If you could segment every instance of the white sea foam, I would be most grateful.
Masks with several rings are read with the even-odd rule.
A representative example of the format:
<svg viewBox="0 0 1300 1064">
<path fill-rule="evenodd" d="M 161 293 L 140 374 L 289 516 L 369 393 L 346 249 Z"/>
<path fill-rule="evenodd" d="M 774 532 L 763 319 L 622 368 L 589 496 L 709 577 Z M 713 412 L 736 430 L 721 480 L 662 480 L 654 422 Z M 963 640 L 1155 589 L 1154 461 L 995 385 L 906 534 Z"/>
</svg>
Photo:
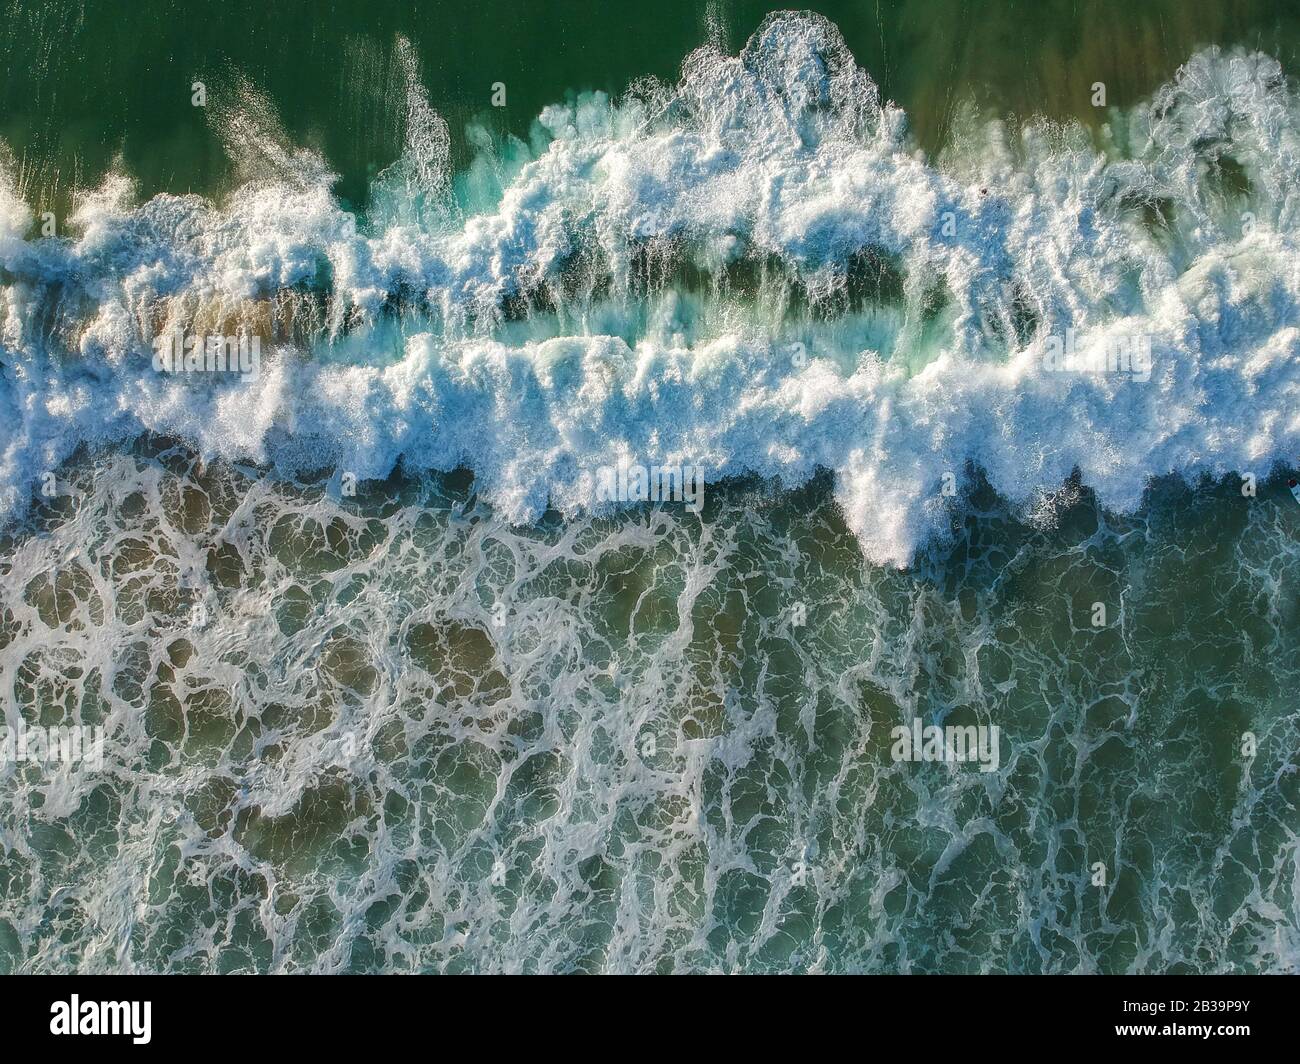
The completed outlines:
<svg viewBox="0 0 1300 1064">
<path fill-rule="evenodd" d="M 481 491 L 513 521 L 531 521 L 551 502 L 568 513 L 598 503 L 592 470 L 621 460 L 704 466 L 712 477 L 751 472 L 797 485 L 822 466 L 835 472 L 837 496 L 870 561 L 906 565 L 943 516 L 942 479 L 977 464 L 1000 494 L 1026 506 L 1077 471 L 1109 508 L 1135 508 L 1151 476 L 1264 472 L 1300 451 L 1300 250 L 1294 237 L 1300 177 L 1300 102 L 1270 57 L 1199 53 L 1148 104 L 1112 118 L 1104 153 L 1079 131 L 1032 123 L 1016 138 L 993 122 L 939 164 L 926 161 L 907 139 L 904 117 L 855 65 L 834 26 L 816 16 L 773 17 L 735 58 L 706 45 L 688 58 L 677 86 L 641 83 L 615 104 L 596 94 L 543 112 L 537 150 L 490 151 L 450 197 L 446 130 L 412 74 L 409 151 L 380 181 L 365 225 L 338 205 L 321 161 L 285 146 L 264 106 L 251 104 L 222 121 L 232 151 L 264 160 L 224 203 L 164 195 L 137 206 L 120 175 L 83 198 L 69 239 L 26 239 L 32 215 L 8 183 L 0 188 L 0 263 L 5 311 L 0 339 L 0 483 L 7 514 L 20 513 L 34 484 L 82 444 L 103 445 L 149 431 L 186 439 L 206 455 L 265 462 L 283 471 L 334 464 L 363 478 L 385 476 L 397 462 L 441 469 L 472 465 Z M 253 317 L 269 304 L 315 308 L 318 328 L 306 359 L 286 343 L 255 381 L 172 379 L 152 372 L 149 345 L 158 331 L 200 314 Z M 786 296 L 797 290 L 813 308 L 794 331 L 755 307 L 738 313 L 716 283 L 706 292 L 638 288 L 639 270 L 656 254 L 691 262 L 716 279 L 740 261 L 771 263 Z M 1150 337 L 1150 380 L 1044 371 L 1042 341 L 1072 329 L 1095 339 Z M 901 277 L 901 297 L 866 311 L 852 303 L 855 264 L 869 253 Z M 542 293 L 533 313 L 508 322 L 507 304 Z M 806 342 L 810 361 L 790 358 L 791 342 Z"/>
<path fill-rule="evenodd" d="M 105 727 L 105 772 L 69 765 L 0 765 L 6 801 L 0 811 L 0 961 L 24 970 L 1040 970 L 1295 969 L 1294 834 L 1285 821 L 1295 758 L 1295 509 L 1207 493 L 1129 520 L 1098 521 L 1076 489 L 1047 496 L 1076 466 L 1109 506 L 1134 506 L 1151 474 L 1263 468 L 1296 450 L 1295 100 L 1270 59 L 1204 53 L 1148 106 L 1114 117 L 1106 155 L 1077 130 L 977 128 L 938 165 L 922 161 L 826 22 L 787 16 L 770 22 L 738 60 L 701 50 L 675 89 L 646 83 L 615 106 L 595 96 L 548 111 L 536 145 L 490 145 L 452 192 L 446 129 L 413 79 L 408 153 L 378 181 L 364 221 L 338 207 L 324 162 L 288 144 L 255 92 L 218 122 L 246 182 L 222 202 L 162 196 L 140 206 L 120 175 L 84 197 L 69 240 L 28 240 L 32 213 L 11 190 L 0 195 L 4 375 L 0 382 L 0 484 L 25 494 L 80 443 L 111 444 L 149 429 L 228 457 L 381 476 L 403 456 L 415 468 L 471 464 L 485 505 L 432 478 L 342 497 L 325 477 L 296 487 L 183 453 L 108 454 L 64 468 L 40 535 L 17 536 L 0 571 L 0 672 L 11 728 L 22 719 Z M 570 511 L 602 503 L 601 471 L 642 465 L 803 479 L 824 465 L 870 558 L 902 565 L 944 514 L 943 473 L 980 463 L 994 484 L 1053 534 L 989 519 L 944 561 L 861 572 L 818 491 L 796 507 L 709 487 L 703 516 L 685 506 L 522 528 L 549 500 Z M 959 774 L 891 760 L 889 727 L 914 719 L 998 725 L 1003 751 L 997 772 Z M 260 376 L 154 372 L 152 338 L 178 328 L 187 336 L 262 336 Z M 1046 342 L 1074 336 L 1084 355 L 1149 336 L 1151 379 L 1045 369 Z M 1096 855 L 1139 901 L 1141 917 L 1078 902 Z M 862 273 L 879 265 L 900 283 L 866 299 Z M 1260 749 L 1241 773 L 1234 752 L 1247 726 Z M 1087 622 L 1095 598 L 1115 604 L 1106 630 Z"/>
</svg>

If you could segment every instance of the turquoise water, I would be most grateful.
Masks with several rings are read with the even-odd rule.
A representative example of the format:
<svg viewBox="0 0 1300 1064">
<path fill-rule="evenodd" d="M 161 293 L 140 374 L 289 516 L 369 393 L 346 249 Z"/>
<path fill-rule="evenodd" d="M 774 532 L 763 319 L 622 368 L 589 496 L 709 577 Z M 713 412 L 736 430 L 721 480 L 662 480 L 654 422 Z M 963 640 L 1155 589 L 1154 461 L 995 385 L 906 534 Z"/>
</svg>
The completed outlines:
<svg viewBox="0 0 1300 1064">
<path fill-rule="evenodd" d="M 0 675 L 7 727 L 103 727 L 103 763 L 0 762 L 0 971 L 1295 972 L 1300 954 L 1297 859 L 1300 510 L 1286 484 L 1300 447 L 1300 259 L 1294 241 L 1300 133 L 1289 14 L 1262 3 L 1196 16 L 1159 5 L 1121 17 L 1119 5 L 1008 5 L 972 25 L 950 4 L 857 5 L 765 20 L 754 4 L 630 12 L 637 33 L 564 5 L 509 20 L 430 9 L 379 16 L 342 4 L 325 20 L 281 4 L 236 32 L 237 9 L 149 35 L 78 6 L 9 7 L 66 43 L 5 82 L 0 131 L 11 153 L 1 182 Z M 159 372 L 154 340 L 173 333 L 258 340 L 256 372 Z M 997 727 L 996 765 L 898 760 L 893 728 Z M 607 499 L 602 476 L 630 465 L 702 470 L 702 504 Z M 538 60 L 496 114 L 474 86 L 524 48 Z M 1127 359 L 1062 370 L 1044 353 L 1077 340 L 1080 351 Z M 188 71 L 210 69 L 213 97 L 194 127 Z M 1075 87 L 1101 78 L 1113 96 L 1098 110 Z M 179 104 L 159 86 L 185 71 Z"/>
</svg>

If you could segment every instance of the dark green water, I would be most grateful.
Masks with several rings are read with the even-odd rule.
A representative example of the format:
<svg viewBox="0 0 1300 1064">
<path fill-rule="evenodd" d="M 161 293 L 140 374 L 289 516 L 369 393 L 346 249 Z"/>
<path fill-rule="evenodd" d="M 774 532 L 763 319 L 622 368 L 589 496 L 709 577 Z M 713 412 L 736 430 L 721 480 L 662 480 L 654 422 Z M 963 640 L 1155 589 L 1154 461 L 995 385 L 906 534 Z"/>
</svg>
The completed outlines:
<svg viewBox="0 0 1300 1064">
<path fill-rule="evenodd" d="M 95 184 L 119 155 L 143 193 L 220 190 L 233 178 L 228 158 L 202 111 L 191 106 L 193 81 L 205 81 L 213 104 L 229 103 L 240 84 L 252 83 L 271 100 L 291 141 L 319 149 L 340 175 L 340 195 L 364 203 L 371 178 L 400 154 L 404 85 L 393 42 L 398 33 L 414 43 L 431 100 L 450 125 L 459 162 L 467 157 L 462 131 L 466 121 L 486 119 L 490 128 L 524 137 L 542 108 L 578 90 L 601 90 L 616 96 L 643 74 L 672 80 L 687 52 L 712 37 L 735 52 L 775 6 L 743 0 L 665 0 L 652 4 L 562 0 L 539 4 L 424 2 L 209 0 L 99 4 L 76 0 L 6 0 L 0 22 L 0 138 L 19 156 L 31 200 L 42 210 L 64 206 L 70 189 Z M 1300 37 L 1300 10 L 1276 0 L 1229 0 L 1211 5 L 1159 0 L 1136 4 L 1122 0 L 851 0 L 805 5 L 835 21 L 860 64 L 908 114 L 919 143 L 933 150 L 943 145 L 957 110 L 972 103 L 1001 115 L 1073 117 L 1095 124 L 1101 116 L 1091 101 L 1093 83 L 1106 83 L 1109 105 L 1126 107 L 1164 82 L 1198 48 L 1213 44 L 1261 49 L 1294 69 Z M 506 108 L 491 107 L 493 84 L 506 85 Z"/>
</svg>

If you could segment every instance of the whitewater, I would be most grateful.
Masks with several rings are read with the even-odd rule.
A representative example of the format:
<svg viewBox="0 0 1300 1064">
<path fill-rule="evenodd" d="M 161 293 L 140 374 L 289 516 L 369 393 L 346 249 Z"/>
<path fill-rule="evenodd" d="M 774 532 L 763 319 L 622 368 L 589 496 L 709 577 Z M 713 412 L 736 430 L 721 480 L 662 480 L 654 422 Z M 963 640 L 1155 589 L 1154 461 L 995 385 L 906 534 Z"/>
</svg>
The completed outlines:
<svg viewBox="0 0 1300 1064">
<path fill-rule="evenodd" d="M 1295 972 L 1300 967 L 1296 811 L 1300 806 L 1300 509 L 1272 472 L 1297 458 L 1296 88 L 1267 55 L 1204 50 L 1145 103 L 1108 112 L 1096 129 L 962 111 L 945 149 L 926 156 L 828 21 L 790 13 L 767 20 L 737 57 L 710 43 L 687 57 L 676 84 L 639 80 L 616 99 L 580 92 L 545 110 L 527 137 L 447 125 L 424 87 L 414 45 L 395 45 L 405 148 L 358 205 L 345 201 L 324 157 L 291 141 L 259 88 L 210 85 L 208 110 L 237 176 L 206 195 L 140 197 L 124 165 L 82 193 L 52 236 L 30 167 L 5 161 L 0 226 L 0 685 L 8 734 L 103 729 L 102 763 L 7 761 L 0 768 L 0 971 L 333 972 Z M 892 734 L 919 726 L 997 735 L 987 766 L 895 758 Z M 639 506 L 629 483 L 667 468 L 692 489 Z M 227 342 L 225 370 L 175 365 L 182 340 Z"/>
<path fill-rule="evenodd" d="M 901 567 L 949 524 L 962 496 L 942 488 L 981 475 L 1010 504 L 1029 511 L 1077 481 L 1114 512 L 1134 511 L 1154 477 L 1265 476 L 1300 453 L 1300 100 L 1272 57 L 1202 51 L 1144 105 L 1110 114 L 1101 136 L 1035 119 L 1017 127 L 970 112 L 950 149 L 930 160 L 909 139 L 905 113 L 883 100 L 832 24 L 814 15 L 773 15 L 736 57 L 708 44 L 686 58 L 678 84 L 639 80 L 618 101 L 588 93 L 544 110 L 529 144 L 469 131 L 480 152 L 466 172 L 451 173 L 450 131 L 429 102 L 408 48 L 407 150 L 376 182 L 364 214 L 341 205 L 323 159 L 288 143 L 254 88 L 214 114 L 243 178 L 225 197 L 160 195 L 140 204 L 120 171 L 82 195 L 64 236 L 38 237 L 11 163 L 0 180 L 0 508 L 9 522 L 23 517 L 43 479 L 82 447 L 97 451 L 149 434 L 183 441 L 205 458 L 254 463 L 286 478 L 325 468 L 366 481 L 405 471 L 472 469 L 477 491 L 512 523 L 599 509 L 596 469 L 620 463 L 703 466 L 710 481 L 748 473 L 792 488 L 829 469 L 837 501 L 869 562 Z M 151 358 L 157 336 L 174 330 L 255 333 L 264 341 L 257 377 L 158 373 Z M 1043 345 L 1070 334 L 1100 348 L 1138 336 L 1150 345 L 1150 377 L 1050 371 Z"/>
</svg>

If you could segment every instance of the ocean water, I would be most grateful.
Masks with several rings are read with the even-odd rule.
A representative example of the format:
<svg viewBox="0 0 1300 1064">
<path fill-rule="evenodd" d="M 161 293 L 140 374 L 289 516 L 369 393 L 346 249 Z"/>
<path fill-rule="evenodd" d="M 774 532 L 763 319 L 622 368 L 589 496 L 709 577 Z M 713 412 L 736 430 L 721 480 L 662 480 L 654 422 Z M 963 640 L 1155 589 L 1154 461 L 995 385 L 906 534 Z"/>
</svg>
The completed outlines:
<svg viewBox="0 0 1300 1064">
<path fill-rule="evenodd" d="M 1030 53 L 987 21 L 965 34 L 955 4 L 822 14 L 686 4 L 641 46 L 561 5 L 555 26 L 463 36 L 482 71 L 435 59 L 427 40 L 438 11 L 370 27 L 345 4 L 317 40 L 284 4 L 281 37 L 315 42 L 295 69 L 260 78 L 252 61 L 203 74 L 206 106 L 191 106 L 191 74 L 168 88 L 199 133 L 127 96 L 96 109 L 81 138 L 57 94 L 67 54 L 56 50 L 6 86 L 0 188 L 0 683 L 7 725 L 102 727 L 103 763 L 0 762 L 0 971 L 1294 972 L 1300 964 L 1300 606 L 1300 509 L 1287 486 L 1300 455 L 1300 107 L 1288 17 L 1261 3 L 1203 16 L 1044 5 L 1055 29 Z M 999 729 L 997 765 L 897 761 L 890 730 L 914 722 Z M 159 371 L 159 336 L 243 338 L 247 373 Z M 608 498 L 611 469 L 700 470 L 698 503 Z M 462 81 L 496 82 L 497 55 L 539 37 L 554 42 L 505 109 L 472 103 Z M 96 15 L 56 4 L 65 40 L 85 43 Z M 294 109 L 309 71 L 347 101 Z M 1126 63 L 1094 58 L 1109 33 L 1133 44 Z M 617 40 L 583 75 L 573 45 Z M 1014 52 L 1017 75 L 982 73 Z"/>
</svg>

